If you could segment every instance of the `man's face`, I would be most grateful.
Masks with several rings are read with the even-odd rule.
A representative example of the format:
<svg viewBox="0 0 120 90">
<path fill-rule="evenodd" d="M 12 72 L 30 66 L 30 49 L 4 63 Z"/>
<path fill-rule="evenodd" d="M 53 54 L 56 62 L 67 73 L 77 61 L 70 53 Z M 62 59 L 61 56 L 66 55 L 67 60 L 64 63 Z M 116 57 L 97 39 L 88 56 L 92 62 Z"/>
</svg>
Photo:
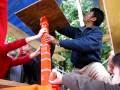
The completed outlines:
<svg viewBox="0 0 120 90">
<path fill-rule="evenodd" d="M 115 65 L 113 71 L 113 72 L 112 84 L 119 84 L 120 82 L 120 71 L 119 67 Z"/>
<path fill-rule="evenodd" d="M 24 54 L 29 53 L 33 51 L 32 47 L 28 46 L 30 45 L 26 45 L 22 47 L 23 51 L 21 52 Z"/>
<path fill-rule="evenodd" d="M 89 12 L 85 15 L 83 19 L 85 23 L 86 22 L 90 22 L 95 20 L 92 19 L 96 18 L 94 16 L 94 12 L 90 11 L 92 12 Z"/>
</svg>

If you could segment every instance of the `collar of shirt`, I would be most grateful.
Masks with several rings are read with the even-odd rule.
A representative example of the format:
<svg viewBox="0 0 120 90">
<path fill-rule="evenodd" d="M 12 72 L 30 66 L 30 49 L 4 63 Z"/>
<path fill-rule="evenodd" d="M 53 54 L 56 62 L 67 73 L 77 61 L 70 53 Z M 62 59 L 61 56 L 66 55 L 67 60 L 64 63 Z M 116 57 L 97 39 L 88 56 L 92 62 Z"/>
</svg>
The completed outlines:
<svg viewBox="0 0 120 90">
<path fill-rule="evenodd" d="M 79 27 L 79 29 L 82 33 L 83 32 L 86 30 L 94 30 L 100 27 L 97 26 L 89 27 L 82 26 L 84 27 Z"/>
</svg>

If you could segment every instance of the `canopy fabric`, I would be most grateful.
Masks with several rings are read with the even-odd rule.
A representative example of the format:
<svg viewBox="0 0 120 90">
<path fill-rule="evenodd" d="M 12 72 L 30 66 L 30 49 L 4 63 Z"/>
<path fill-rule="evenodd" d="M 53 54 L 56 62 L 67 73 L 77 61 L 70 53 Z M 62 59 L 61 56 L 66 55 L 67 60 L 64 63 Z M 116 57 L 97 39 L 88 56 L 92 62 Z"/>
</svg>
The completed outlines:
<svg viewBox="0 0 120 90">
<path fill-rule="evenodd" d="M 9 0 L 8 1 L 8 18 L 9 22 L 16 26 L 22 30 L 26 33 L 30 35 L 34 35 L 35 34 L 31 31 L 33 30 L 30 30 L 19 18 L 15 15 L 15 11 L 16 12 L 21 9 L 26 7 L 31 4 L 39 0 L 11 0 L 13 1 Z M 57 4 L 60 5 L 62 1 L 63 0 L 56 0 Z"/>
</svg>

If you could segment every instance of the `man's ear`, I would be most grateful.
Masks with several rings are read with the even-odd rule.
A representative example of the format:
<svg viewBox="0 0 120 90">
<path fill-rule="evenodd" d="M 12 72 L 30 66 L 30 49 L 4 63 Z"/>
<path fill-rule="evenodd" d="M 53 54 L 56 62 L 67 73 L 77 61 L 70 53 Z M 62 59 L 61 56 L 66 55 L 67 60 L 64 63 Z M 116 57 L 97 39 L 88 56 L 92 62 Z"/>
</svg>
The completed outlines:
<svg viewBox="0 0 120 90">
<path fill-rule="evenodd" d="M 108 68 L 107 66 L 108 72 L 112 74 L 113 72 L 113 70 L 115 66 L 112 62 L 110 63 L 108 63 Z"/>
<path fill-rule="evenodd" d="M 92 17 L 91 20 L 92 22 L 93 20 L 93 22 L 97 20 L 97 18 L 96 17 Z"/>
</svg>

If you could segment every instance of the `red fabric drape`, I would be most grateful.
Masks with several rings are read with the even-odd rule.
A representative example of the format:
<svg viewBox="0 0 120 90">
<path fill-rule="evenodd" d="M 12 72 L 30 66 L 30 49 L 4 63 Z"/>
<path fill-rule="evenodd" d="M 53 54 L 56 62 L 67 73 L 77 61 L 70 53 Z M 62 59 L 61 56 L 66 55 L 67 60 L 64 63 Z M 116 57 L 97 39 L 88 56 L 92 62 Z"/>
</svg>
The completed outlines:
<svg viewBox="0 0 120 90">
<path fill-rule="evenodd" d="M 0 0 L 0 46 L 2 43 L 3 45 L 6 37 L 7 31 L 7 22 L 8 24 L 7 19 L 7 15 L 8 17 L 7 12 L 7 3 L 8 5 L 7 0 Z"/>
</svg>

